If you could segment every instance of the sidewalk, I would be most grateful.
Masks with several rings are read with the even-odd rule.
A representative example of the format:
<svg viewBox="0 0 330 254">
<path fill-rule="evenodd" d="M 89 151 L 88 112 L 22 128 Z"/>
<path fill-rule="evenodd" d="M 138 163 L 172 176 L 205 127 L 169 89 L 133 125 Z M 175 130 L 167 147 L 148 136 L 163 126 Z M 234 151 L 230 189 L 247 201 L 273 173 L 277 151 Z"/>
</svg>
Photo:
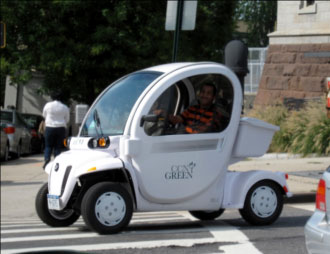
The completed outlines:
<svg viewBox="0 0 330 254">
<path fill-rule="evenodd" d="M 289 177 L 287 181 L 288 182 L 289 190 L 295 195 L 291 198 L 285 201 L 291 203 L 308 202 L 314 202 L 315 198 L 315 195 L 319 180 L 322 176 L 323 173 L 330 164 L 330 157 L 311 157 L 303 158 L 297 155 L 281 154 L 265 154 L 264 156 L 257 158 L 249 158 L 230 166 L 229 170 L 244 171 L 256 169 L 274 171 L 280 171 L 288 173 Z"/>
<path fill-rule="evenodd" d="M 281 171 L 289 174 L 288 185 L 290 190 L 295 196 L 288 202 L 313 202 L 319 180 L 325 170 L 330 164 L 330 157 L 315 157 L 301 158 L 297 156 L 293 156 L 282 154 L 266 154 L 265 156 L 258 158 L 250 158 L 232 165 L 228 168 L 231 170 L 238 171 L 243 171 L 261 169 L 259 170 Z M 29 184 L 46 182 L 48 175 L 42 170 L 43 160 L 43 155 L 41 154 L 19 158 L 21 159 L 11 160 L 7 162 L 1 162 L 1 184 L 5 185 L 13 183 L 25 183 Z"/>
</svg>

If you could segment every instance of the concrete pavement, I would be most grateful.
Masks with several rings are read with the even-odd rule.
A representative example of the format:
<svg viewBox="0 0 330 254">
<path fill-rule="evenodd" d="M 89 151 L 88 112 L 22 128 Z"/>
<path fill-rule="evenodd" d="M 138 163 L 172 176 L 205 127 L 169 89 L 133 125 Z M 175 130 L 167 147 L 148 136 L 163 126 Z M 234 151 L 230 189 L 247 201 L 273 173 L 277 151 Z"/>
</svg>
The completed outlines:
<svg viewBox="0 0 330 254">
<path fill-rule="evenodd" d="M 330 157 L 320 157 L 312 156 L 304 158 L 298 155 L 282 154 L 267 154 L 258 158 L 250 158 L 230 166 L 229 170 L 244 171 L 258 169 L 273 171 L 280 171 L 288 173 L 289 177 L 287 181 L 288 182 L 289 190 L 295 195 L 291 198 L 285 201 L 291 203 L 310 202 L 314 202 L 318 183 L 323 173 L 330 164 Z"/>
<path fill-rule="evenodd" d="M 314 157 L 302 158 L 285 154 L 267 154 L 260 158 L 250 158 L 230 166 L 229 170 L 244 171 L 258 169 L 274 171 L 281 171 L 289 174 L 288 184 L 290 191 L 294 193 L 294 197 L 286 200 L 286 202 L 313 202 L 315 198 L 315 194 L 319 180 L 323 172 L 330 164 L 330 157 Z M 47 174 L 42 170 L 43 158 L 42 154 L 38 154 L 19 158 L 21 159 L 11 160 L 7 162 L 1 162 L 1 216 L 11 216 L 5 207 L 13 207 L 18 212 L 22 213 L 22 208 L 27 208 L 25 216 L 30 217 L 35 217 L 34 204 L 31 204 L 31 195 L 35 197 L 36 189 L 40 188 L 42 183 L 47 181 Z M 11 199 L 15 196 L 15 200 Z"/>
</svg>

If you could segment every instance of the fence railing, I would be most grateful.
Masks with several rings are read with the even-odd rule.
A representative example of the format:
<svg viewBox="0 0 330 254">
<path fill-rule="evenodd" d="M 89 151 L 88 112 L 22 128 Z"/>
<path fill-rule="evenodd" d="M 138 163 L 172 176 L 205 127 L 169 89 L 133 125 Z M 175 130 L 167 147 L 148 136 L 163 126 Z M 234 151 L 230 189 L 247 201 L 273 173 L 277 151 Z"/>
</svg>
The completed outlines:
<svg viewBox="0 0 330 254">
<path fill-rule="evenodd" d="M 249 48 L 248 65 L 249 72 L 246 76 L 244 82 L 244 93 L 249 94 L 253 94 L 257 93 L 259 87 L 259 83 L 261 78 L 264 65 L 268 48 Z"/>
</svg>

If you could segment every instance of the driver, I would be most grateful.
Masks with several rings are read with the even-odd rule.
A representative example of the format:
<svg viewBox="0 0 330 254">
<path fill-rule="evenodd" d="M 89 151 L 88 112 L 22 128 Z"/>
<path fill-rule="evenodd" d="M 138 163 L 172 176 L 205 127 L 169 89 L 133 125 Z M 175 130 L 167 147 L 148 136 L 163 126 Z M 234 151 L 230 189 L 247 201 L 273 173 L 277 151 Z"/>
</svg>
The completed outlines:
<svg viewBox="0 0 330 254">
<path fill-rule="evenodd" d="M 185 132 L 191 134 L 198 133 L 215 132 L 220 131 L 220 120 L 222 116 L 220 112 L 216 107 L 214 103 L 215 98 L 217 93 L 215 85 L 211 83 L 205 83 L 202 87 L 199 96 L 199 103 L 196 105 L 188 107 L 182 114 L 174 116 L 175 115 L 169 115 L 169 121 L 173 124 L 183 124 L 185 128 Z"/>
</svg>

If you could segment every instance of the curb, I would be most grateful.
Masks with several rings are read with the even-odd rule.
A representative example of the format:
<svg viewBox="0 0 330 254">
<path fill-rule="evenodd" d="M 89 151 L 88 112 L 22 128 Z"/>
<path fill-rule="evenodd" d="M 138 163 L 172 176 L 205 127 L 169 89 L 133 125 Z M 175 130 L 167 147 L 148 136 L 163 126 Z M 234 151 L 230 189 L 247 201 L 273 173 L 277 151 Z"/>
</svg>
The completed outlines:
<svg viewBox="0 0 330 254">
<path fill-rule="evenodd" d="M 322 158 L 327 157 L 329 156 L 314 154 L 310 154 L 306 155 L 300 154 L 282 153 L 267 153 L 262 156 L 258 157 L 251 157 L 251 159 L 260 160 L 277 159 L 281 160 L 286 159 L 293 159 L 310 158 Z"/>
<path fill-rule="evenodd" d="M 315 193 L 295 193 L 297 194 L 293 194 L 293 196 L 289 198 L 288 197 L 284 197 L 284 203 L 287 204 L 304 203 L 315 203 L 315 199 L 316 195 Z"/>
</svg>

